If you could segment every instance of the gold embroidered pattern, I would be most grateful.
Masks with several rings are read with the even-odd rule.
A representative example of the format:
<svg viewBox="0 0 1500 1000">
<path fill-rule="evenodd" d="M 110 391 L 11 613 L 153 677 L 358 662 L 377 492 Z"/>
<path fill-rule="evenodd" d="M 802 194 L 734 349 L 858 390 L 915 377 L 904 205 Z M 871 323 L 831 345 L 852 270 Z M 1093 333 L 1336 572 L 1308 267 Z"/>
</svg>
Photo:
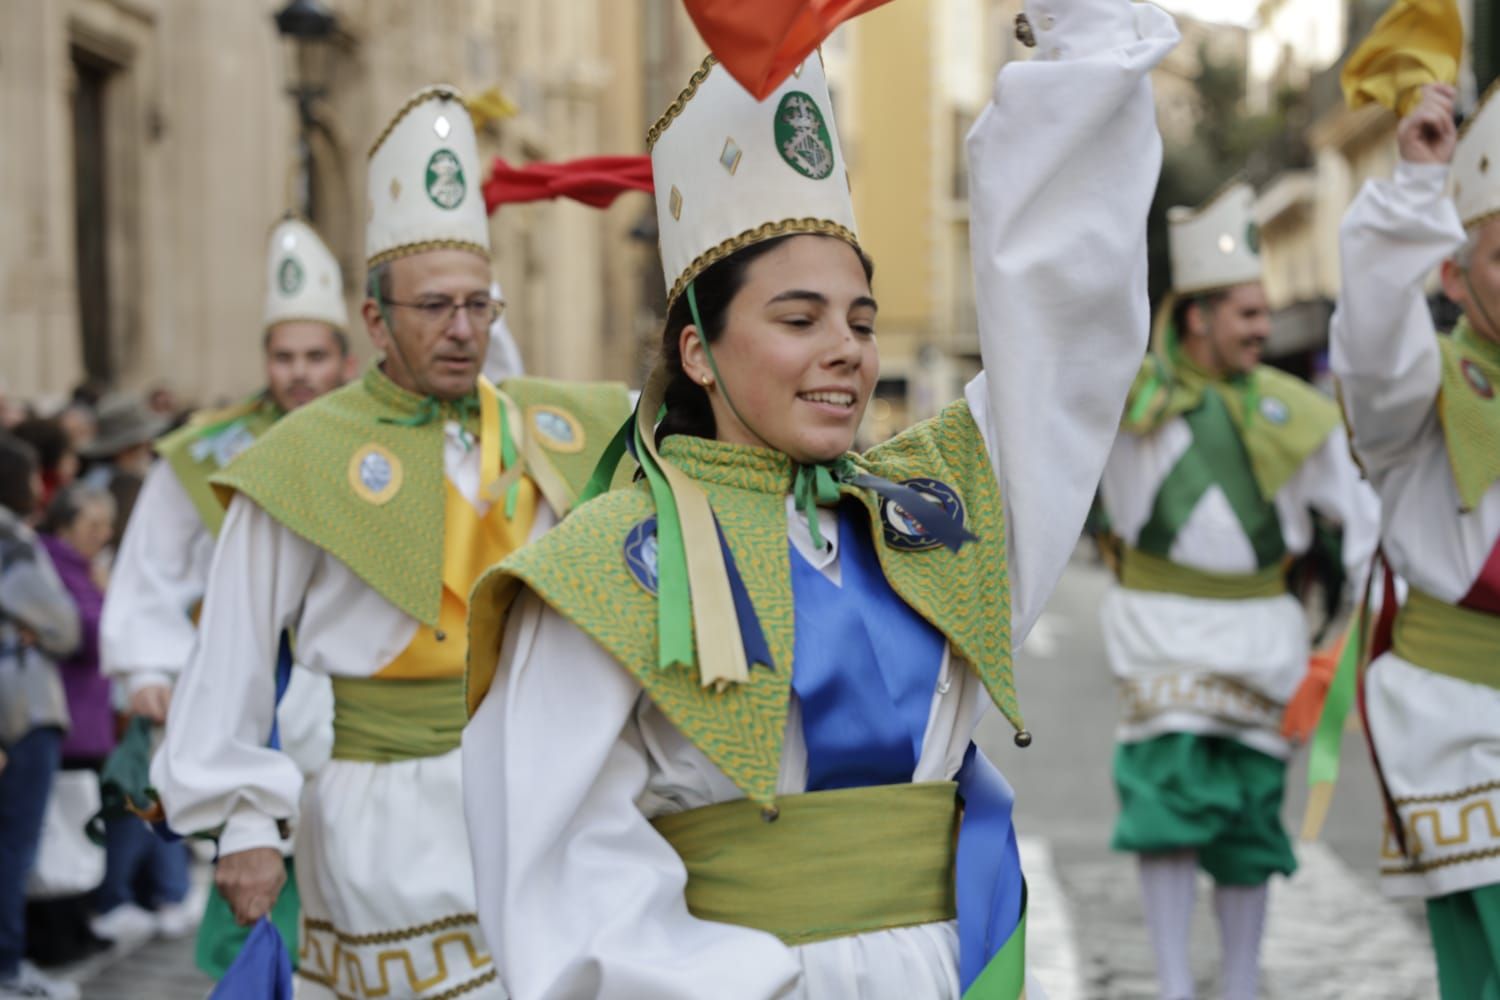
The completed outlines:
<svg viewBox="0 0 1500 1000">
<path fill-rule="evenodd" d="M 465 250 L 478 254 L 488 260 L 491 256 L 490 251 L 476 243 L 462 240 L 438 239 L 403 245 L 379 253 L 367 260 L 367 270 L 371 270 L 385 263 L 398 258 L 439 249 L 456 249 Z"/>
<path fill-rule="evenodd" d="M 372 158 L 384 142 L 405 116 L 421 104 L 435 98 L 454 100 L 467 112 L 469 107 L 460 93 L 455 89 L 444 86 L 434 86 L 425 88 L 412 96 L 395 114 L 370 147 L 366 158 Z"/>
<path fill-rule="evenodd" d="M 1481 793 L 1500 790 L 1500 780 L 1470 787 L 1453 792 L 1426 796 L 1416 796 L 1397 798 L 1392 799 L 1396 806 L 1403 806 L 1427 803 L 1441 803 L 1458 801 Z"/>
<path fill-rule="evenodd" d="M 1125 722 L 1132 724 L 1143 723 L 1160 714 L 1184 709 L 1236 725 L 1279 726 L 1283 705 L 1237 681 L 1214 675 L 1173 674 L 1148 678 L 1122 680 L 1120 684 L 1124 701 L 1123 711 Z"/>
<path fill-rule="evenodd" d="M 646 138 L 647 147 L 649 153 L 661 135 L 674 120 L 681 115 L 686 105 L 696 93 L 717 60 L 711 53 L 703 62 L 690 78 L 686 86 L 666 109 L 648 131 Z"/>
<path fill-rule="evenodd" d="M 692 280 L 709 267 L 747 246 L 781 236 L 796 234 L 807 234 L 833 236 L 842 239 L 858 250 L 859 244 L 855 234 L 846 227 L 833 221 L 813 218 L 802 218 L 769 222 L 730 238 L 699 255 L 675 281 L 668 298 L 669 309 Z"/>
<path fill-rule="evenodd" d="M 1500 856 L 1500 819 L 1490 798 L 1480 798 L 1455 809 L 1434 805 L 1409 811 L 1403 807 L 1412 802 L 1450 803 L 1494 791 L 1500 783 L 1491 783 L 1454 793 L 1400 800 L 1406 845 L 1411 855 L 1404 857 L 1387 822 L 1382 841 L 1381 857 L 1383 862 L 1381 873 L 1391 875 L 1418 874 L 1459 864 Z M 1436 857 L 1431 856 L 1433 848 L 1469 847 L 1474 849 Z M 1480 822 L 1470 825 L 1473 816 L 1480 816 Z"/>
<path fill-rule="evenodd" d="M 497 979 L 497 973 L 477 933 L 477 918 L 471 914 L 462 914 L 407 929 L 363 935 L 346 934 L 324 920 L 304 918 L 299 974 L 332 990 L 340 998 L 377 1000 L 384 997 L 427 995 L 429 991 L 455 981 L 464 980 L 426 1000 L 451 1000 Z M 386 947 L 367 957 L 372 961 L 369 967 L 357 950 L 402 942 L 413 941 L 413 947 Z M 425 960 L 425 950 L 413 938 L 430 937 L 432 960 Z M 453 968 L 449 966 L 448 951 L 456 952 L 457 959 Z M 393 978 L 390 967 L 397 968 Z"/>
</svg>

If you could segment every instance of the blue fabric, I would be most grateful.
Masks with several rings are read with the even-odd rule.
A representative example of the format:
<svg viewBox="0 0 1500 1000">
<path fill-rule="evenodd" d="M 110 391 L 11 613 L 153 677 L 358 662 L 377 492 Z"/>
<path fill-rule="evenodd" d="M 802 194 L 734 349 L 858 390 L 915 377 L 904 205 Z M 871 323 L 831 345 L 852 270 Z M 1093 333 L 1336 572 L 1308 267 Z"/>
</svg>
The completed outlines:
<svg viewBox="0 0 1500 1000">
<path fill-rule="evenodd" d="M 148 909 L 181 902 L 189 891 L 189 851 L 179 837 L 169 841 L 158 836 L 153 827 L 134 815 L 107 819 L 105 836 L 106 864 L 105 876 L 95 893 L 94 909 L 104 915 L 124 903 L 134 902 Z"/>
<path fill-rule="evenodd" d="M 910 782 L 919 757 L 945 644 L 942 634 L 910 608 L 889 585 L 879 565 L 863 511 L 839 511 L 839 554 L 842 585 L 833 583 L 792 548 L 792 578 L 796 617 L 793 688 L 800 702 L 808 760 L 807 791 Z"/>
<path fill-rule="evenodd" d="M 294 663 L 290 631 L 282 631 L 279 641 L 276 668 L 275 695 L 275 705 L 278 707 L 290 682 L 291 671 Z M 279 734 L 279 720 L 273 711 L 273 722 L 267 746 L 272 749 L 281 749 Z"/>
<path fill-rule="evenodd" d="M 715 524 L 742 639 L 748 670 L 760 665 L 774 672 L 775 666 L 765 636 L 747 589 L 739 572 L 731 549 L 716 519 Z"/>
<path fill-rule="evenodd" d="M 796 622 L 792 686 L 799 700 L 808 760 L 807 791 L 910 782 L 919 759 L 945 646 L 945 637 L 898 596 L 881 569 L 863 508 L 839 512 L 840 585 L 829 580 L 793 547 L 791 560 Z M 961 984 L 966 990 L 1016 929 L 1022 912 L 1024 887 L 1012 817 L 1014 793 L 997 768 L 971 744 L 956 778 L 964 809 L 957 850 L 956 879 Z"/>
<path fill-rule="evenodd" d="M 0 984 L 15 977 L 25 950 L 25 890 L 36 856 L 51 788 L 61 761 L 62 729 L 51 726 L 35 728 L 4 750 L 8 760 L 0 773 Z"/>
<path fill-rule="evenodd" d="M 263 916 L 254 926 L 235 960 L 210 995 L 209 1000 L 292 1000 L 293 994 L 291 960 L 282 939 L 269 919 Z"/>
</svg>

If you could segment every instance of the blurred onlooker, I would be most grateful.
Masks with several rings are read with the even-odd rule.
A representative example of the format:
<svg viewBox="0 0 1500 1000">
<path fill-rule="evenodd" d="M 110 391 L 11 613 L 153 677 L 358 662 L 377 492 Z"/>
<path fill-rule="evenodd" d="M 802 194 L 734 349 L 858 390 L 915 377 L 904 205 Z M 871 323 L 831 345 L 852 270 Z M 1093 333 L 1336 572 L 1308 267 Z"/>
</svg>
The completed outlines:
<svg viewBox="0 0 1500 1000">
<path fill-rule="evenodd" d="M 69 725 L 66 697 L 55 658 L 71 654 L 80 642 L 79 618 L 75 605 L 25 519 L 31 515 L 41 483 L 36 451 L 12 435 L 0 433 L 0 997 L 65 998 L 77 1000 L 77 987 L 45 976 L 22 959 L 25 952 L 25 889 L 34 861 L 53 780 L 60 762 L 62 741 Z"/>
<path fill-rule="evenodd" d="M 154 459 L 153 441 L 166 429 L 169 422 L 151 412 L 139 395 L 122 393 L 106 397 L 100 401 L 97 411 L 97 436 L 81 453 L 88 465 L 82 480 L 113 493 L 117 504 L 116 533 L 111 544 L 118 545 L 144 478 Z"/>
<path fill-rule="evenodd" d="M 97 419 L 92 405 L 84 402 L 75 400 L 62 409 L 57 415 L 57 419 L 68 435 L 74 452 L 80 454 L 93 442 L 97 433 Z"/>
<path fill-rule="evenodd" d="M 38 454 L 42 484 L 42 490 L 36 505 L 38 512 L 46 510 L 58 492 L 76 479 L 80 468 L 80 459 L 73 446 L 69 433 L 59 419 L 30 418 L 15 426 L 12 433 L 32 446 Z"/>
<path fill-rule="evenodd" d="M 62 582 L 72 598 L 79 614 L 81 642 L 75 651 L 59 663 L 72 725 L 61 749 L 63 769 L 97 772 L 116 743 L 112 684 L 99 670 L 99 625 L 107 574 L 104 558 L 114 531 L 115 503 L 111 493 L 80 482 L 63 488 L 49 505 L 40 527 L 41 539 Z M 55 965 L 77 960 L 108 945 L 91 931 L 89 921 L 93 907 L 90 893 L 31 903 L 28 914 L 31 957 L 40 965 Z"/>
</svg>

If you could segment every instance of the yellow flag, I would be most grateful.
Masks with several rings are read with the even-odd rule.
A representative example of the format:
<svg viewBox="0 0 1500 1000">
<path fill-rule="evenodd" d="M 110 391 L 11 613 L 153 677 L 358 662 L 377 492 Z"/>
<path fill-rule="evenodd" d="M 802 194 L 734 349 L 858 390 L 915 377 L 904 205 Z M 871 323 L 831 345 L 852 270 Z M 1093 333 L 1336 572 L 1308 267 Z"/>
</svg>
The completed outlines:
<svg viewBox="0 0 1500 1000">
<path fill-rule="evenodd" d="M 519 113 L 519 108 L 502 93 L 496 85 L 475 96 L 466 98 L 466 102 L 476 131 L 491 121 L 500 121 L 513 117 Z"/>
<path fill-rule="evenodd" d="M 1420 102 L 1422 86 L 1432 83 L 1455 83 L 1462 52 L 1464 31 L 1456 0 L 1396 0 L 1350 57 L 1342 73 L 1341 82 L 1347 103 L 1353 109 L 1372 102 L 1390 108 L 1403 117 Z"/>
</svg>

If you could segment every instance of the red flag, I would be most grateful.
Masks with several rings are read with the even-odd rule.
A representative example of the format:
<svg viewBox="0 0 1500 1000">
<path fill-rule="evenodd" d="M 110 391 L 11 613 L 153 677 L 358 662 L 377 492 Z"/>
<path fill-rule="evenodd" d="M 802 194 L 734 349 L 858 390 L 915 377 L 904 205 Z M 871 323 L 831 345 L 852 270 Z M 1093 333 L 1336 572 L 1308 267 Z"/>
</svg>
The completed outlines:
<svg viewBox="0 0 1500 1000">
<path fill-rule="evenodd" d="M 740 0 L 683 0 L 697 30 L 726 70 L 759 101 L 767 97 L 843 22 L 882 5 L 889 0 L 757 0 L 753 4 Z"/>
<path fill-rule="evenodd" d="M 492 214 L 500 205 L 566 197 L 596 208 L 606 208 L 622 193 L 633 190 L 651 193 L 653 188 L 650 160 L 648 156 L 598 156 L 557 163 L 537 162 L 517 167 L 498 157 L 493 162 L 490 175 L 483 185 L 486 208 Z"/>
</svg>

